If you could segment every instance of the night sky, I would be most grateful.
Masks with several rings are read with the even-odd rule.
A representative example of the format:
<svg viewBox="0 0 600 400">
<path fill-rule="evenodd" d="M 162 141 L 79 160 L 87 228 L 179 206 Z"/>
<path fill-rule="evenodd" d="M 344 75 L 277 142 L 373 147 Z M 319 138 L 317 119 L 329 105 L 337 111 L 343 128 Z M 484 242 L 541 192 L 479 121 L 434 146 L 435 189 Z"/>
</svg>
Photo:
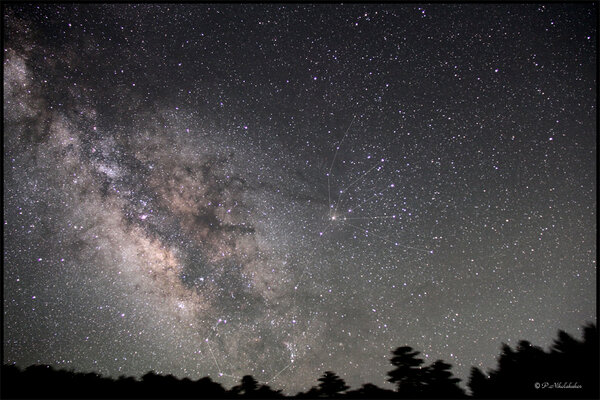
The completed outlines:
<svg viewBox="0 0 600 400">
<path fill-rule="evenodd" d="M 360 4 L 4 5 L 4 362 L 24 366 L 39 363 L 114 376 L 140 376 L 150 370 L 195 379 L 207 375 L 228 387 L 248 373 L 289 395 L 311 387 L 325 370 L 334 370 L 354 388 L 367 381 L 384 387 L 392 349 L 406 344 L 420 351 L 427 364 L 443 358 L 464 381 L 471 366 L 493 368 L 502 342 L 514 345 L 521 338 L 546 348 L 561 328 L 579 338 L 582 324 L 596 321 L 596 111 L 597 3 L 547 4 Z"/>
</svg>

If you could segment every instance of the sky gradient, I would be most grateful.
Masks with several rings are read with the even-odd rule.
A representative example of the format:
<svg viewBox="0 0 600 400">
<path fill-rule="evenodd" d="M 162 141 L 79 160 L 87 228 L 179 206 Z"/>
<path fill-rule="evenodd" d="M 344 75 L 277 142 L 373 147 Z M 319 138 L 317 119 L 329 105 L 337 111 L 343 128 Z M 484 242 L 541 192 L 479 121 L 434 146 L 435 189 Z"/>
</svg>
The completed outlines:
<svg viewBox="0 0 600 400">
<path fill-rule="evenodd" d="M 40 363 L 115 376 L 140 376 L 150 370 L 194 379 L 207 375 L 229 387 L 247 373 L 289 394 L 311 387 L 325 370 L 334 370 L 354 388 L 367 381 L 383 387 L 392 349 L 406 344 L 420 351 L 428 364 L 440 358 L 452 364 L 456 375 L 465 380 L 470 367 L 492 368 L 502 342 L 514 345 L 520 338 L 547 347 L 560 328 L 579 338 L 582 324 L 596 321 L 596 189 L 597 3 L 514 4 L 336 4 L 34 5 L 4 4 L 4 362 L 23 366 Z"/>
</svg>

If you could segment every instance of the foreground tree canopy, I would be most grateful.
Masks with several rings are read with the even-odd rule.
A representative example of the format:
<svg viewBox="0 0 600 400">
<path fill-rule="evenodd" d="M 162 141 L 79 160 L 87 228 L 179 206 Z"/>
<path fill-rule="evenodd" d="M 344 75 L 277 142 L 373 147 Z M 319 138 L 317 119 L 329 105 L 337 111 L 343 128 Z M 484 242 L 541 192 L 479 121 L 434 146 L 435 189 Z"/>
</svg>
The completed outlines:
<svg viewBox="0 0 600 400">
<path fill-rule="evenodd" d="M 514 349 L 502 343 L 497 368 L 485 373 L 473 366 L 468 384 L 473 398 L 598 398 L 598 334 L 596 325 L 588 324 L 583 329 L 583 340 L 578 340 L 561 330 L 548 352 L 523 340 Z M 138 379 L 122 376 L 117 379 L 106 378 L 94 373 L 77 373 L 72 371 L 58 370 L 46 365 L 34 365 L 22 370 L 14 365 L 3 365 L 1 398 L 285 398 L 281 390 L 276 390 L 248 375 L 242 377 L 239 384 L 228 390 L 207 376 L 194 381 L 187 378 L 179 379 L 171 375 L 160 375 L 150 372 Z M 392 351 L 391 363 L 394 368 L 388 372 L 388 381 L 396 385 L 396 390 L 384 389 L 370 383 L 363 384 L 360 388 L 351 390 L 342 378 L 332 371 L 326 371 L 317 379 L 318 385 L 291 398 L 462 398 L 468 395 L 458 384 L 460 380 L 452 375 L 451 365 L 441 360 L 425 366 L 419 352 L 408 346 L 402 346 Z"/>
</svg>

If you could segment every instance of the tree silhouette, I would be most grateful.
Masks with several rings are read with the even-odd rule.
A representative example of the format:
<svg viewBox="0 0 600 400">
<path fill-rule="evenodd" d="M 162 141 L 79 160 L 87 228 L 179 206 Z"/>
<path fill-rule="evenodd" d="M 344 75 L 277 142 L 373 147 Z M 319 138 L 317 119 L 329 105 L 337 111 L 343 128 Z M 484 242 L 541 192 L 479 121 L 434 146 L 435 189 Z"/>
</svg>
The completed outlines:
<svg viewBox="0 0 600 400">
<path fill-rule="evenodd" d="M 583 368 L 582 384 L 585 385 L 583 389 L 587 396 L 591 398 L 600 398 L 598 379 L 600 375 L 600 365 L 598 361 L 599 351 L 599 340 L 597 326 L 590 323 L 584 326 L 582 352 L 585 355 L 582 360 Z"/>
<path fill-rule="evenodd" d="M 423 393 L 425 386 L 425 372 L 421 366 L 425 361 L 417 357 L 420 353 L 408 346 L 398 347 L 398 348 L 392 352 L 393 356 L 390 363 L 397 368 L 387 373 L 390 377 L 388 381 L 397 385 L 397 391 L 404 397 L 418 397 Z"/>
<path fill-rule="evenodd" d="M 308 391 L 304 392 L 300 392 L 295 395 L 294 398 L 300 399 L 304 399 L 305 398 L 310 399 L 319 397 L 321 393 L 318 387 L 311 387 Z"/>
<path fill-rule="evenodd" d="M 218 398 L 229 397 L 225 389 L 220 383 L 215 382 L 209 377 L 203 377 L 194 382 L 193 383 L 193 389 L 194 397 L 207 398 Z"/>
<path fill-rule="evenodd" d="M 596 325 L 589 324 L 584 327 L 583 341 L 579 341 L 561 329 L 548 352 L 526 341 L 520 341 L 514 350 L 506 344 L 502 344 L 501 353 L 498 359 L 498 367 L 494 370 L 489 371 L 488 379 L 478 368 L 472 368 L 469 383 L 473 398 L 598 398 L 598 339 Z"/>
<path fill-rule="evenodd" d="M 530 398 L 547 397 L 548 393 L 541 397 L 542 393 L 536 389 L 536 382 L 543 382 L 551 378 L 547 368 L 549 364 L 548 354 L 538 347 L 527 341 L 520 341 L 515 350 L 503 343 L 501 347 L 501 353 L 498 359 L 498 369 L 489 371 L 489 379 L 482 379 L 480 372 L 472 371 L 473 375 L 470 380 L 474 385 L 471 389 L 475 397 L 485 397 L 506 398 L 519 397 Z"/>
<path fill-rule="evenodd" d="M 558 332 L 558 337 L 554 342 L 550 350 L 551 365 L 554 373 L 552 375 L 555 381 L 560 382 L 571 382 L 576 383 L 581 386 L 581 390 L 572 391 L 568 393 L 574 397 L 580 397 L 598 398 L 599 393 L 598 386 L 598 332 L 595 324 L 586 324 L 583 329 L 583 340 L 579 341 L 575 339 L 570 335 L 562 330 Z"/>
<path fill-rule="evenodd" d="M 352 399 L 352 398 L 361 399 L 367 398 L 372 399 L 376 398 L 380 399 L 385 398 L 393 398 L 397 397 L 397 393 L 391 390 L 384 389 L 370 383 L 366 383 L 361 386 L 361 388 L 346 392 L 344 397 Z"/>
<path fill-rule="evenodd" d="M 231 388 L 230 392 L 235 395 L 242 395 L 245 397 L 255 397 L 259 384 L 255 378 L 250 375 L 246 375 L 241 378 L 240 384 Z"/>
<path fill-rule="evenodd" d="M 240 385 L 235 386 L 230 389 L 229 394 L 236 397 L 239 396 L 247 398 L 278 398 L 285 397 L 281 394 L 281 390 L 274 390 L 269 386 L 264 384 L 259 386 L 259 383 L 255 378 L 250 375 L 246 375 L 241 378 Z"/>
<path fill-rule="evenodd" d="M 446 363 L 441 360 L 437 360 L 432 364 L 425 368 L 425 381 L 426 385 L 424 389 L 426 397 L 435 398 L 461 398 L 466 396 L 463 389 L 458 386 L 459 378 L 455 378 L 450 371 L 452 367 L 450 364 Z"/>
<path fill-rule="evenodd" d="M 503 343 L 496 368 L 484 373 L 478 368 L 472 367 L 468 384 L 473 398 L 598 398 L 598 332 L 595 324 L 588 324 L 583 327 L 583 340 L 578 340 L 561 330 L 547 352 L 522 339 L 514 349 Z M 152 370 L 138 379 L 122 376 L 117 379 L 107 378 L 92 372 L 83 373 L 70 370 L 57 370 L 47 365 L 32 365 L 23 370 L 14 365 L 3 365 L 0 375 L 0 398 L 50 398 L 54 399 L 91 398 L 171 398 L 201 399 L 206 398 L 284 398 L 280 391 L 258 382 L 250 375 L 244 376 L 238 385 L 227 391 L 218 383 L 206 377 L 193 381 L 188 378 L 180 379 L 172 375 L 159 375 Z M 426 367 L 418 352 L 407 346 L 395 349 L 390 363 L 396 368 L 388 373 L 389 381 L 397 385 L 397 391 L 386 390 L 369 383 L 350 391 L 344 380 L 331 371 L 326 371 L 318 380 L 319 386 L 297 394 L 295 398 L 343 397 L 348 398 L 456 398 L 465 396 L 458 384 L 459 380 L 451 374 L 451 365 L 439 359 Z"/>
<path fill-rule="evenodd" d="M 468 384 L 469 389 L 470 387 L 472 397 L 481 398 L 487 398 L 492 396 L 489 392 L 490 384 L 489 379 L 480 369 L 476 367 L 472 367 L 470 373 Z"/>
<path fill-rule="evenodd" d="M 319 390 L 322 395 L 326 397 L 332 397 L 339 396 L 341 392 L 349 389 L 344 380 L 331 371 L 327 371 L 317 380 L 321 383 L 319 385 Z"/>
<path fill-rule="evenodd" d="M 279 390 L 273 390 L 269 385 L 263 384 L 255 392 L 257 397 L 262 399 L 271 398 L 281 398 L 285 397 L 281 392 L 283 391 Z"/>
</svg>

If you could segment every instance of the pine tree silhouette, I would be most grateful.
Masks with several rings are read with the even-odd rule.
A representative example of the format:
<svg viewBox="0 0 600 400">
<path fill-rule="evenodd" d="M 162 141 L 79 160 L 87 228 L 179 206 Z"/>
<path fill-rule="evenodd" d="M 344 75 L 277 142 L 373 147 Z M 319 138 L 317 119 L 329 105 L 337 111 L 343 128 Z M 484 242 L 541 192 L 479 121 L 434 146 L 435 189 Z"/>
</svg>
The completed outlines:
<svg viewBox="0 0 600 400">
<path fill-rule="evenodd" d="M 595 324 L 588 324 L 583 327 L 583 340 L 578 340 L 561 330 L 549 350 L 545 351 L 527 341 L 521 340 L 514 349 L 506 344 L 502 344 L 497 367 L 485 374 L 478 368 L 472 367 L 468 384 L 474 398 L 598 398 L 598 332 Z M 107 378 L 91 372 L 85 373 L 68 370 L 57 370 L 47 365 L 32 365 L 23 370 L 14 365 L 3 365 L 0 375 L 0 398 L 196 398 L 284 398 L 280 390 L 275 390 L 266 385 L 261 385 L 250 375 L 244 376 L 238 385 L 227 391 L 218 383 L 206 377 L 193 381 L 188 378 L 180 379 L 172 375 L 159 375 L 151 371 L 138 379 L 122 376 L 117 379 Z M 344 380 L 331 371 L 326 371 L 318 380 L 319 386 L 297 394 L 296 398 L 342 397 L 350 398 L 456 398 L 464 396 L 464 392 L 458 385 L 459 380 L 451 374 L 451 365 L 441 360 L 425 366 L 417 351 L 405 345 L 393 351 L 391 362 L 395 369 L 388 373 L 389 381 L 397 385 L 397 391 L 386 390 L 369 383 L 363 384 L 361 388 L 350 391 Z"/>
<path fill-rule="evenodd" d="M 311 387 L 310 389 L 305 392 L 300 392 L 295 395 L 294 398 L 301 399 L 311 399 L 319 397 L 321 394 L 319 388 L 315 387 Z"/>
<path fill-rule="evenodd" d="M 319 386 L 319 390 L 322 395 L 326 397 L 334 397 L 338 396 L 343 392 L 350 388 L 346 384 L 344 380 L 331 371 L 327 371 L 317 380 L 320 382 Z"/>
<path fill-rule="evenodd" d="M 285 397 L 281 392 L 283 391 L 281 390 L 273 390 L 269 385 L 263 384 L 265 385 L 262 385 L 255 391 L 257 398 L 263 399 L 272 398 L 281 398 Z"/>
<path fill-rule="evenodd" d="M 599 340 L 597 326 L 593 324 L 589 323 L 584 326 L 582 351 L 585 356 L 582 360 L 583 364 L 582 388 L 586 396 L 597 399 L 600 398 L 598 379 L 600 375 L 600 363 L 598 362 L 599 352 Z"/>
<path fill-rule="evenodd" d="M 370 383 L 364 384 L 358 389 L 346 392 L 344 397 L 351 399 L 384 399 L 397 398 L 398 394 L 394 391 L 381 388 L 375 385 Z"/>
<path fill-rule="evenodd" d="M 468 385 L 471 391 L 471 396 L 477 398 L 487 398 L 491 397 L 490 390 L 491 383 L 490 382 L 489 376 L 485 375 L 479 368 L 475 367 L 471 367 L 470 375 Z"/>
<path fill-rule="evenodd" d="M 413 398 L 422 396 L 425 387 L 426 373 L 421 366 L 425 362 L 417 357 L 420 353 L 408 346 L 398 347 L 398 348 L 392 352 L 393 356 L 390 363 L 397 368 L 387 373 L 389 377 L 388 381 L 397 385 L 397 391 L 404 397 Z"/>
<path fill-rule="evenodd" d="M 451 365 L 441 360 L 437 360 L 432 364 L 425 368 L 425 380 L 426 384 L 425 389 L 425 396 L 431 398 L 461 398 L 466 396 L 463 389 L 458 386 L 459 378 L 455 378 L 450 371 L 452 367 Z"/>
<path fill-rule="evenodd" d="M 469 384 L 473 397 L 478 398 L 598 398 L 598 339 L 596 325 L 589 324 L 584 327 L 583 341 L 579 341 L 561 329 L 548 352 L 526 341 L 520 341 L 514 350 L 502 343 L 502 350 L 498 360 L 498 367 L 494 370 L 490 370 L 488 379 L 478 368 L 472 368 Z"/>
<path fill-rule="evenodd" d="M 259 384 L 254 377 L 250 375 L 246 375 L 241 378 L 240 384 L 231 388 L 230 392 L 235 395 L 242 395 L 245 397 L 255 397 Z"/>
</svg>

